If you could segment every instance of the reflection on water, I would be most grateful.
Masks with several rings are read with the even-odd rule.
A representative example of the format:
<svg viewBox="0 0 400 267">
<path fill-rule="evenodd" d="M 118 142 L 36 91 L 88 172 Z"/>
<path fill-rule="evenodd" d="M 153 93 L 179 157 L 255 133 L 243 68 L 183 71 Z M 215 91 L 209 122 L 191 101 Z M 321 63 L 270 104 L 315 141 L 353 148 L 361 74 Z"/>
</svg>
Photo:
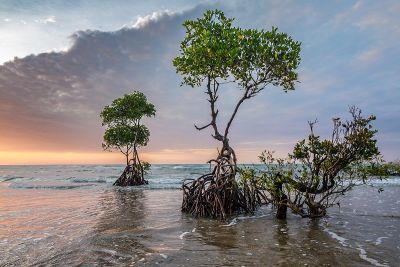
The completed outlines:
<svg viewBox="0 0 400 267">
<path fill-rule="evenodd" d="M 280 221 L 275 219 L 269 207 L 263 207 L 255 215 L 237 217 L 225 222 L 203 219 L 195 219 L 180 212 L 181 190 L 150 190 L 143 188 L 123 189 L 106 186 L 86 187 L 65 190 L 47 189 L 14 189 L 9 187 L 7 183 L 0 183 L 0 266 L 40 266 L 45 265 L 74 266 L 78 265 L 133 266 L 349 266 L 397 266 L 400 261 L 400 215 L 399 202 L 400 185 L 387 185 L 383 194 L 377 194 L 376 188 L 362 187 L 352 191 L 340 208 L 331 208 L 329 217 L 317 220 L 308 220 L 289 214 L 287 221 Z"/>
<path fill-rule="evenodd" d="M 69 258 L 54 262 L 51 264 L 68 262 L 70 264 L 98 264 L 102 265 L 117 264 L 129 264 L 142 257 L 152 251 L 141 241 L 146 239 L 146 234 L 144 234 L 146 221 L 145 204 L 147 200 L 146 196 L 141 189 L 126 190 L 117 188 L 102 192 L 99 196 L 100 209 L 103 211 L 96 221 L 94 226 L 90 235 L 85 238 L 85 250 L 69 256 Z M 80 262 L 75 262 L 79 255 Z"/>
</svg>

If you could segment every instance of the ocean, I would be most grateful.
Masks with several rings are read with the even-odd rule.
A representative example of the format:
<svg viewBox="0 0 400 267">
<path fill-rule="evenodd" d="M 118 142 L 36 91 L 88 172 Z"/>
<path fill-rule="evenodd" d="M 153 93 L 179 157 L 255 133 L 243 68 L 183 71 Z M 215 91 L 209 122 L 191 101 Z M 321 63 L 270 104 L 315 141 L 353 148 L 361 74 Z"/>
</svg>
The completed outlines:
<svg viewBox="0 0 400 267">
<path fill-rule="evenodd" d="M 374 180 L 371 186 L 360 186 L 349 192 L 340 205 L 329 209 L 329 216 L 321 219 L 304 219 L 290 213 L 286 221 L 276 220 L 270 206 L 263 206 L 253 214 L 240 215 L 225 221 L 196 218 L 180 212 L 182 193 L 180 189 L 183 179 L 196 177 L 209 171 L 209 165 L 153 165 L 148 176 L 149 184 L 141 187 L 124 188 L 112 187 L 113 183 L 123 171 L 123 165 L 62 165 L 40 166 L 0 166 L 0 266 L 399 266 L 400 258 L 400 177 L 392 177 L 384 181 Z M 383 187 L 384 192 L 378 194 L 378 187 Z"/>
</svg>

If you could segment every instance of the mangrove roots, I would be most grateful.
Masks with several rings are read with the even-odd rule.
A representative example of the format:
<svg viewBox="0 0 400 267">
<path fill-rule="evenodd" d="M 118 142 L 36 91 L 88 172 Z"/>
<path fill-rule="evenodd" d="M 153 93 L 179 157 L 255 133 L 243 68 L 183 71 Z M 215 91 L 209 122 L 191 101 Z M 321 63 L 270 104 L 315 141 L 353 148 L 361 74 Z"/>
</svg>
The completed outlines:
<svg viewBox="0 0 400 267">
<path fill-rule="evenodd" d="M 125 169 L 119 178 L 115 181 L 113 185 L 116 186 L 136 186 L 141 185 L 148 184 L 148 181 L 144 179 L 143 170 L 142 166 L 139 164 L 133 164 L 133 163 L 126 166 Z"/>
<path fill-rule="evenodd" d="M 196 179 L 186 179 L 182 185 L 183 193 L 182 211 L 196 216 L 216 218 L 224 219 L 239 212 L 251 213 L 259 206 L 261 205 L 264 198 L 262 192 L 256 188 L 255 183 L 245 183 L 239 186 L 235 178 L 237 170 L 236 164 L 229 155 L 227 156 L 221 153 L 217 160 L 211 160 L 215 165 L 211 173 L 206 174 Z"/>
</svg>

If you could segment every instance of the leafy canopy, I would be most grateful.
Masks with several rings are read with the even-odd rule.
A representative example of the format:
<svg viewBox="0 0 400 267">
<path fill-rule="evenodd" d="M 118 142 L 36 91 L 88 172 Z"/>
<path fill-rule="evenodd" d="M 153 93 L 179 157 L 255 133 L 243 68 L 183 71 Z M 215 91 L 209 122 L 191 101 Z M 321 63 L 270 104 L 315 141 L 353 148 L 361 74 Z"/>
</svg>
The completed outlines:
<svg viewBox="0 0 400 267">
<path fill-rule="evenodd" d="M 382 174 L 380 170 L 382 159 L 377 145 L 376 136 L 377 131 L 373 126 L 376 117 L 372 115 L 367 117 L 362 116 L 361 110 L 355 107 L 350 108 L 351 120 L 344 120 L 337 118 L 333 118 L 333 129 L 330 139 L 323 139 L 314 133 L 314 126 L 316 122 L 309 122 L 311 132 L 307 138 L 296 143 L 292 152 L 287 159 L 274 158 L 272 153 L 266 151 L 259 157 L 265 168 L 257 179 L 256 170 L 248 170 L 244 172 L 243 178 L 255 177 L 260 186 L 270 192 L 272 196 L 276 197 L 277 184 L 283 184 L 278 195 L 286 195 L 288 199 L 286 205 L 295 212 L 303 216 L 324 216 L 327 208 L 338 203 L 338 198 L 356 185 L 367 183 L 370 178 Z"/>
<path fill-rule="evenodd" d="M 154 105 L 147 101 L 146 97 L 142 92 L 136 91 L 130 94 L 126 94 L 122 97 L 114 100 L 111 105 L 106 105 L 100 115 L 102 119 L 102 125 L 107 127 L 103 137 L 104 142 L 102 145 L 105 150 L 117 149 L 126 156 L 128 165 L 129 159 L 129 154 L 133 153 L 133 159 L 138 157 L 136 149 L 140 146 L 146 146 L 149 140 L 150 132 L 146 126 L 140 123 L 140 120 L 144 117 L 150 117 L 155 116 L 156 111 Z"/>
<path fill-rule="evenodd" d="M 144 116 L 149 117 L 155 116 L 156 111 L 154 105 L 147 101 L 146 96 L 142 92 L 136 91 L 130 94 L 125 94 L 123 97 L 115 99 L 110 106 L 106 105 L 101 113 L 102 123 L 103 126 L 106 125 L 110 126 L 122 124 L 129 125 L 137 125 Z"/>
<path fill-rule="evenodd" d="M 135 143 L 137 147 L 138 146 L 146 146 L 149 140 L 150 135 L 150 131 L 146 126 L 142 125 L 135 126 L 121 125 L 117 125 L 111 127 L 106 130 L 103 137 L 104 141 L 103 148 L 107 150 L 112 149 L 118 149 L 121 147 L 128 146 L 129 150 Z"/>
<path fill-rule="evenodd" d="M 186 29 L 186 35 L 180 46 L 181 54 L 172 61 L 177 71 L 183 75 L 183 83 L 192 87 L 199 86 L 207 79 L 215 80 L 219 79 L 224 80 L 231 79 L 239 85 L 250 90 L 253 96 L 269 84 L 282 86 L 285 91 L 294 89 L 294 83 L 297 79 L 296 70 L 300 61 L 300 43 L 295 41 L 285 33 L 279 33 L 275 27 L 270 31 L 251 29 L 243 29 L 232 26 L 233 19 L 226 17 L 221 10 L 210 10 L 205 13 L 203 18 L 199 18 L 193 21 L 187 21 L 183 24 Z"/>
</svg>

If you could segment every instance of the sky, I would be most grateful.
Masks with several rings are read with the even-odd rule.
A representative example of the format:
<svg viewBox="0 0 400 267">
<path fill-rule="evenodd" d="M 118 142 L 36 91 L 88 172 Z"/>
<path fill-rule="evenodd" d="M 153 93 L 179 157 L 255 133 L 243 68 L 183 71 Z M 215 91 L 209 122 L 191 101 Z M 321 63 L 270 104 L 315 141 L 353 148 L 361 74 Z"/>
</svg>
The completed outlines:
<svg viewBox="0 0 400 267">
<path fill-rule="evenodd" d="M 308 121 L 319 119 L 315 131 L 323 137 L 329 137 L 333 117 L 348 118 L 348 106 L 355 105 L 362 109 L 365 115 L 375 114 L 378 145 L 386 161 L 400 159 L 400 15 L 400 1 L 267 1 L 187 1 L 181 0 L 167 1 L 31 0 L 1 0 L 0 5 L 0 164 L 73 164 L 124 163 L 123 154 L 102 151 L 102 129 L 99 114 L 103 107 L 124 94 L 137 90 L 144 92 L 157 109 L 157 117 L 144 120 L 151 132 L 150 142 L 141 152 L 144 159 L 154 163 L 203 163 L 216 156 L 219 143 L 211 138 L 211 130 L 196 131 L 193 124 L 206 124 L 209 120 L 209 108 L 204 89 L 181 86 L 181 78 L 172 65 L 171 60 L 179 54 L 179 45 L 185 34 L 182 22 L 199 17 L 208 9 L 222 9 L 228 17 L 235 17 L 234 26 L 270 30 L 273 25 L 302 43 L 299 79 L 295 90 L 285 94 L 280 88 L 269 86 L 256 97 L 243 104 L 232 127 L 230 140 L 241 163 L 257 163 L 257 157 L 264 149 L 276 151 L 277 156 L 284 156 L 291 151 L 295 142 L 308 136 Z M 220 125 L 225 123 L 242 91 L 233 85 L 224 87 L 219 99 Z"/>
</svg>

